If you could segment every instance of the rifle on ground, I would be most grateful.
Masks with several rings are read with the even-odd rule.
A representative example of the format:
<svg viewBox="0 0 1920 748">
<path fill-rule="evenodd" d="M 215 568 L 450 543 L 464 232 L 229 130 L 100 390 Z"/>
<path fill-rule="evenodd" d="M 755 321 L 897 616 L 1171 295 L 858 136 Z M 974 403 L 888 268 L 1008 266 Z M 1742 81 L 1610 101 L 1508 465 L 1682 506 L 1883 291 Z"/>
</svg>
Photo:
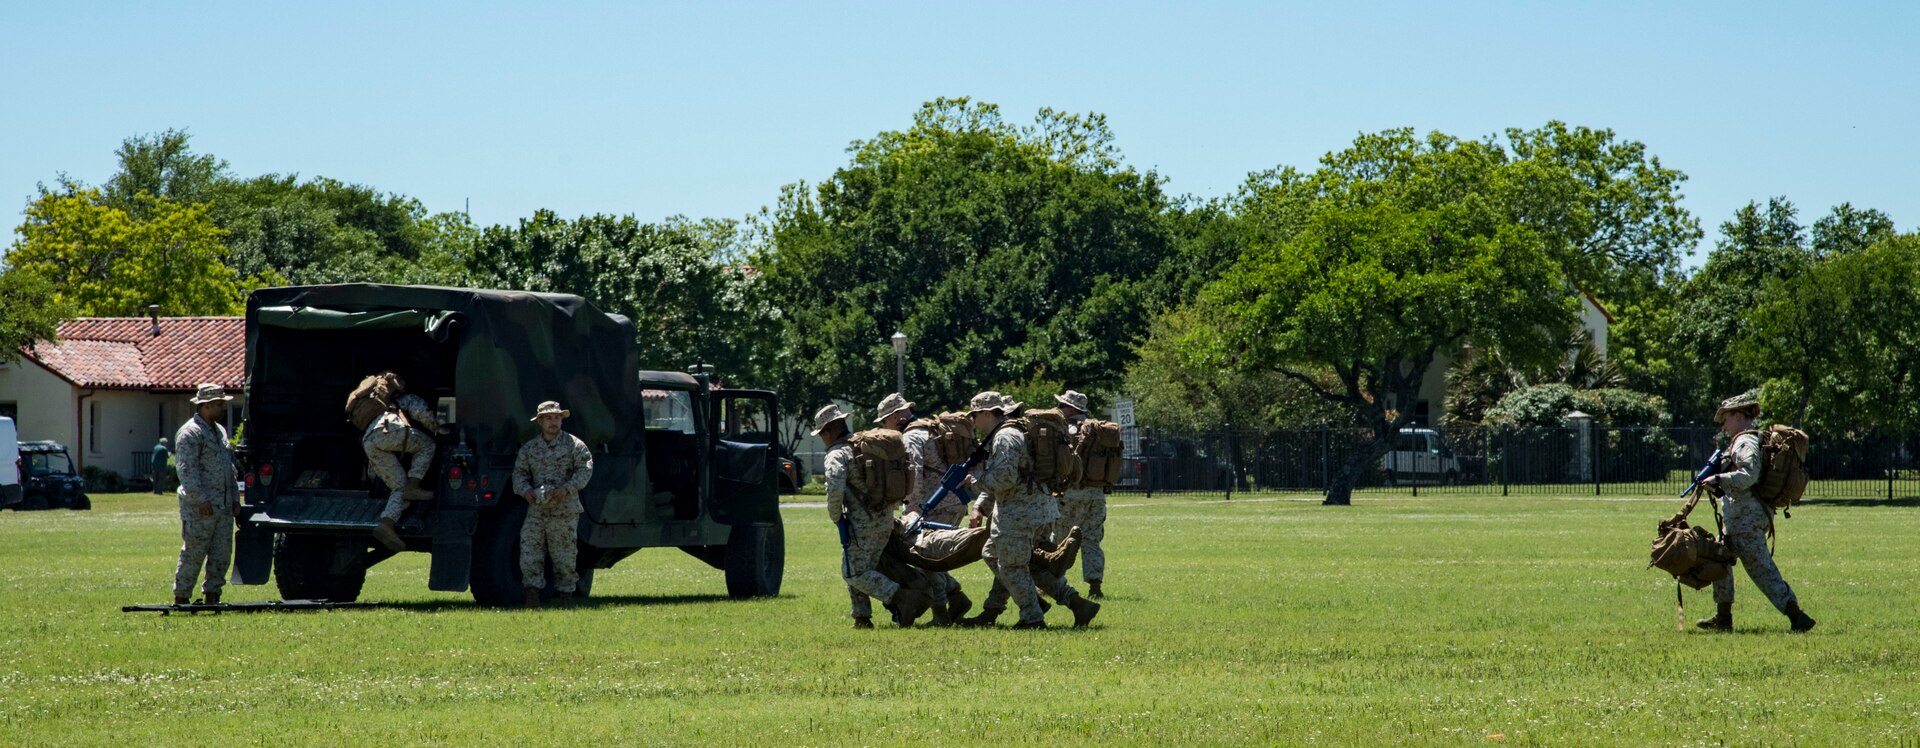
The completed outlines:
<svg viewBox="0 0 1920 748">
<path fill-rule="evenodd" d="M 931 527 L 937 529 L 955 529 L 955 526 L 927 520 L 928 514 L 948 496 L 959 492 L 968 475 L 987 455 L 986 450 L 982 448 L 975 450 L 964 464 L 948 466 L 938 489 L 920 505 L 918 519 L 906 529 L 906 535 L 910 538 L 921 532 L 924 528 Z M 963 510 L 967 502 L 965 494 L 961 494 Z"/>
</svg>

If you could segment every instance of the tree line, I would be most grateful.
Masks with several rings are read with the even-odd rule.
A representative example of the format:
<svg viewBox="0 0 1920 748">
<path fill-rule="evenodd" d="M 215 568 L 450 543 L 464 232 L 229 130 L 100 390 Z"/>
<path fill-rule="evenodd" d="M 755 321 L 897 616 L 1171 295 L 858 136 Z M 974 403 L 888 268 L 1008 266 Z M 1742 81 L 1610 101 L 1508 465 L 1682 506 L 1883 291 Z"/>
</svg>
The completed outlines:
<svg viewBox="0 0 1920 748">
<path fill-rule="evenodd" d="M 869 403 L 893 389 L 892 332 L 908 336 L 907 394 L 927 405 L 954 405 L 989 387 L 1042 403 L 1061 387 L 1134 398 L 1142 418 L 1177 428 L 1353 426 L 1376 435 L 1345 472 L 1356 477 L 1412 418 L 1410 407 L 1429 368 L 1448 361 L 1446 417 L 1460 423 L 1543 421 L 1577 397 L 1610 426 L 1706 422 L 1719 398 L 1758 386 L 1768 411 L 1824 434 L 1861 441 L 1891 438 L 1917 427 L 1913 379 L 1920 360 L 1920 240 L 1879 211 L 1841 204 L 1807 225 L 1785 197 L 1753 202 L 1725 220 L 1703 265 L 1689 272 L 1680 262 L 1704 234 L 1681 202 L 1685 174 L 1616 132 L 1555 122 L 1478 137 L 1400 129 L 1363 134 L 1311 165 L 1254 170 L 1234 194 L 1207 200 L 1168 194 L 1164 176 L 1127 163 L 1102 115 L 1040 110 L 1029 122 L 1012 122 L 994 105 L 959 97 L 925 103 L 907 126 L 852 143 L 846 164 L 815 181 L 794 181 L 761 210 L 738 218 L 563 217 L 544 209 L 510 226 L 475 227 L 460 213 L 431 213 L 416 199 L 322 177 L 239 175 L 180 131 L 131 137 L 119 147 L 119 170 L 97 187 L 61 176 L 28 203 L 0 277 L 0 352 L 51 335 L 62 317 L 138 315 L 152 302 L 168 314 L 237 314 L 249 289 L 266 285 L 349 282 L 418 283 L 571 292 L 635 319 L 644 362 L 660 369 L 712 363 L 730 385 L 775 389 L 794 414 L 830 399 Z M 1591 295 L 1614 315 L 1606 356 L 1576 334 L 1581 297 Z"/>
</svg>

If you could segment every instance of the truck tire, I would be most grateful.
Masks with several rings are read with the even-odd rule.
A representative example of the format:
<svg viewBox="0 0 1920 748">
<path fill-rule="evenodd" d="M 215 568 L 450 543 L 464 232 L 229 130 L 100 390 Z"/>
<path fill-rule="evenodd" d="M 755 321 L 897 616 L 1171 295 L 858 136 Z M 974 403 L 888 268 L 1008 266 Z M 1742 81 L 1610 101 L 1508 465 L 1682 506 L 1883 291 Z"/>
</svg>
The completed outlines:
<svg viewBox="0 0 1920 748">
<path fill-rule="evenodd" d="M 67 509 L 79 511 L 90 510 L 92 507 L 90 499 L 86 494 L 82 493 L 77 495 L 69 502 Z"/>
<path fill-rule="evenodd" d="M 273 577 L 283 600 L 305 599 L 350 602 L 357 600 L 364 584 L 366 569 L 359 557 L 364 549 L 357 541 L 318 535 L 280 534 L 274 540 Z"/>
<path fill-rule="evenodd" d="M 488 607 L 521 607 L 524 603 L 524 583 L 519 569 L 520 533 L 528 511 L 526 503 L 517 500 L 508 502 L 496 510 L 481 512 L 474 534 L 470 578 L 470 590 L 477 604 Z M 595 569 L 587 564 L 577 571 L 576 600 L 589 597 Z M 548 584 L 542 595 L 543 602 L 554 598 L 553 574 L 547 573 Z M 582 561 L 590 559 L 589 550 L 582 547 L 576 557 Z"/>
<path fill-rule="evenodd" d="M 784 567 L 784 534 L 782 526 L 776 523 L 749 523 L 732 527 L 725 550 L 724 571 L 728 595 L 737 599 L 765 596 L 777 596 L 780 590 Z"/>
</svg>

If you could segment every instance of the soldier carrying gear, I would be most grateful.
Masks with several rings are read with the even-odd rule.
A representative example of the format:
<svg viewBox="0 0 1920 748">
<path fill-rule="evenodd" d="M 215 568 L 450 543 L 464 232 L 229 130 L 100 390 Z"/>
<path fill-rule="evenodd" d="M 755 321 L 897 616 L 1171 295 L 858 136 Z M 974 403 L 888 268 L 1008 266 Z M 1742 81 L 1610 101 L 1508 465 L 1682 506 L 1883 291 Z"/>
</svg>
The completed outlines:
<svg viewBox="0 0 1920 748">
<path fill-rule="evenodd" d="M 412 394 L 404 394 L 405 382 L 391 370 L 364 378 L 348 397 L 346 409 L 349 422 L 362 433 L 361 443 L 368 460 L 368 471 L 386 486 L 390 493 L 373 533 L 375 538 L 390 550 L 405 551 L 405 542 L 397 535 L 396 526 L 408 501 L 428 501 L 434 495 L 419 484 L 430 468 L 436 449 L 432 436 L 438 429 L 437 419 L 423 398 Z M 400 455 L 410 455 L 408 466 L 402 467 Z"/>
<path fill-rule="evenodd" d="M 909 526 L 922 501 L 937 488 L 945 467 L 931 429 L 925 426 L 926 421 L 915 421 L 912 410 L 914 403 L 907 401 L 901 393 L 892 393 L 884 398 L 875 410 L 875 418 L 882 428 L 901 431 L 910 472 L 908 493 L 902 503 L 908 512 L 901 517 L 902 528 Z M 971 600 L 965 596 L 957 579 L 945 571 L 931 572 L 932 619 L 935 626 L 951 625 L 971 608 Z M 919 538 L 908 538 L 911 543 Z M 958 505 L 957 497 L 952 503 Z"/>
<path fill-rule="evenodd" d="M 517 452 L 512 477 L 513 490 L 530 504 L 520 535 L 520 564 L 526 607 L 540 607 L 540 592 L 546 585 L 544 568 L 550 557 L 554 574 L 554 587 L 561 606 L 570 606 L 578 583 L 578 530 L 583 508 L 578 496 L 590 481 L 593 471 L 592 452 L 582 440 L 562 430 L 562 421 L 571 414 L 556 401 L 540 402 L 531 421 L 538 424 L 539 433 L 523 444 Z"/>
<path fill-rule="evenodd" d="M 1724 400 L 1714 416 L 1721 433 L 1733 437 L 1718 472 L 1704 479 L 1703 484 L 1715 493 L 1723 523 L 1722 534 L 1725 543 L 1736 555 L 1749 576 L 1775 607 L 1789 618 L 1792 632 L 1810 631 L 1817 622 L 1802 611 L 1791 588 L 1781 575 L 1767 546 L 1767 536 L 1772 524 L 1773 507 L 1755 498 L 1751 489 L 1761 477 L 1761 438 L 1752 425 L 1760 412 L 1759 401 L 1751 391 Z M 1718 607 L 1717 615 L 1696 623 L 1703 630 L 1732 631 L 1733 577 L 1728 575 L 1713 582 L 1714 597 Z"/>
<path fill-rule="evenodd" d="M 1077 486 L 1064 490 L 1059 497 L 1061 518 L 1055 523 L 1052 535 L 1055 542 L 1062 541 L 1070 528 L 1079 527 L 1082 576 L 1088 587 L 1088 596 L 1095 599 L 1103 598 L 1104 552 L 1101 546 L 1107 512 L 1107 499 L 1104 487 L 1110 483 L 1109 476 L 1118 465 L 1118 428 L 1108 422 L 1088 419 L 1088 397 L 1080 392 L 1069 390 L 1055 398 L 1067 420 L 1076 450 L 1082 457 L 1083 476 Z"/>
<path fill-rule="evenodd" d="M 889 505 L 868 495 L 859 495 L 851 479 L 856 455 L 847 415 L 837 405 L 827 404 L 815 413 L 813 434 L 821 437 L 828 448 L 823 462 L 829 519 L 840 526 L 843 549 L 842 577 L 849 589 L 853 627 L 859 629 L 872 629 L 871 598 L 878 598 L 892 609 L 897 623 L 908 626 L 931 607 L 931 597 L 903 587 L 877 570 L 894 527 Z"/>
<path fill-rule="evenodd" d="M 998 392 L 986 391 L 971 398 L 968 411 L 976 432 L 987 434 L 989 453 L 975 479 L 986 490 L 969 519 L 969 526 L 978 526 L 990 515 L 990 533 L 982 554 L 994 572 L 997 584 L 977 616 L 962 621 L 967 626 L 989 626 L 1005 609 L 1005 597 L 1011 597 L 1021 610 L 1017 628 L 1045 628 L 1044 611 L 1036 591 L 1037 587 L 1073 611 L 1075 628 L 1085 627 L 1099 611 L 1100 605 L 1079 595 L 1058 572 L 1031 566 L 1033 548 L 1046 527 L 1059 516 L 1056 501 L 1037 483 L 1026 435 L 1020 429 L 1006 427 L 1010 416 L 1018 411 L 1021 404 Z"/>
</svg>

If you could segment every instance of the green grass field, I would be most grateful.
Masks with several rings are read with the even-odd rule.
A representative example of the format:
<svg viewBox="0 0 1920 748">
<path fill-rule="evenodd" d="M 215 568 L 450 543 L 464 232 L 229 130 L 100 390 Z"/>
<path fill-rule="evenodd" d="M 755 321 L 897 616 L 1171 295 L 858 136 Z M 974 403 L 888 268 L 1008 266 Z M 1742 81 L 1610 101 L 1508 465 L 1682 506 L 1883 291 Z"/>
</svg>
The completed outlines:
<svg viewBox="0 0 1920 748">
<path fill-rule="evenodd" d="M 596 577 L 594 602 L 573 610 L 478 610 L 465 595 L 426 591 L 426 557 L 413 553 L 373 569 L 363 597 L 390 607 L 322 612 L 162 616 L 120 613 L 121 604 L 165 602 L 178 538 L 170 497 L 96 496 L 95 512 L 0 513 L 0 745 L 289 744 L 984 745 L 1191 744 L 1914 745 L 1920 740 L 1920 517 L 1911 506 L 1827 503 L 1806 506 L 1782 524 L 1778 559 L 1820 628 L 1797 637 L 1742 575 L 1735 635 L 1676 632 L 1672 579 L 1644 566 L 1654 522 L 1677 502 L 1530 498 L 1364 498 L 1345 509 L 1292 500 L 1215 502 L 1117 497 L 1110 515 L 1108 604 L 1090 630 L 850 630 L 832 533 L 820 508 L 788 508 L 788 572 L 779 599 L 726 601 L 719 573 L 673 550 L 649 550 Z M 274 599 L 272 586 L 227 588 L 229 601 Z M 1688 619 L 1712 612 L 1708 594 L 1688 591 Z M 984 568 L 959 572 L 976 599 L 986 590 Z"/>
</svg>

